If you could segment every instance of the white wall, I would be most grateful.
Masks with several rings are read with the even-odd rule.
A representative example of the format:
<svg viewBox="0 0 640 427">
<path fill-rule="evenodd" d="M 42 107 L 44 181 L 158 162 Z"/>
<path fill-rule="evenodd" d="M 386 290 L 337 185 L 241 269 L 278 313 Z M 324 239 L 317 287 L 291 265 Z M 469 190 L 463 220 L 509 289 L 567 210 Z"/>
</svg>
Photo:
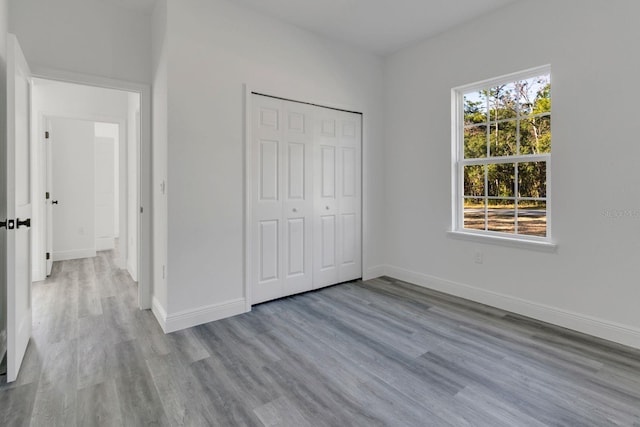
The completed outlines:
<svg viewBox="0 0 640 427">
<path fill-rule="evenodd" d="M 244 82 L 256 89 L 297 99 L 362 111 L 364 115 L 364 169 L 366 185 L 364 191 L 364 265 L 367 270 L 382 263 L 380 231 L 382 223 L 381 211 L 384 203 L 380 189 L 383 184 L 382 163 L 382 64 L 379 58 L 324 39 L 223 0 L 187 0 L 168 3 L 168 241 L 168 292 L 166 309 L 170 318 L 177 313 L 187 316 L 195 310 L 204 307 L 205 314 L 192 321 L 203 321 L 223 312 L 244 298 L 243 205 L 244 151 Z"/>
<path fill-rule="evenodd" d="M 640 156 L 635 119 L 626 119 L 637 110 L 640 88 L 635 82 L 640 74 L 640 56 L 635 53 L 640 42 L 640 28 L 636 23 L 640 12 L 640 3 L 634 0 L 607 2 L 595 0 L 521 1 L 389 57 L 386 63 L 386 235 L 385 239 L 387 274 L 512 310 L 558 324 L 640 347 L 640 262 L 640 198 L 635 196 L 640 183 L 636 161 Z M 553 111 L 553 159 L 552 168 L 553 238 L 559 246 L 555 254 L 450 239 L 446 233 L 451 224 L 451 169 L 450 88 L 543 64 L 551 64 Z M 484 265 L 474 264 L 474 252 L 484 252 Z"/>
<path fill-rule="evenodd" d="M 54 117 L 81 118 L 93 121 L 120 123 L 119 141 L 126 141 L 126 123 L 128 116 L 128 96 L 127 92 L 39 79 L 34 79 L 33 90 L 34 131 L 33 136 L 36 146 L 34 153 L 37 161 L 40 166 L 34 170 L 34 195 L 43 194 L 46 189 L 44 171 L 44 161 L 45 157 L 43 133 L 44 129 L 43 117 L 47 116 Z M 34 197 L 32 231 L 35 237 L 33 254 L 34 264 L 33 274 L 34 280 L 43 280 L 45 276 L 45 262 L 42 255 L 46 252 L 46 243 L 44 229 L 39 226 L 45 219 L 45 206 L 41 198 Z M 121 238 L 126 238 L 126 227 L 122 227 Z M 119 154 L 126 155 L 126 150 L 121 150 Z"/>
<path fill-rule="evenodd" d="M 150 79 L 151 42 L 150 15 L 144 13 L 122 8 L 115 2 L 96 0 L 10 0 L 10 30 L 17 35 L 27 59 L 33 69 L 48 68 L 70 71 L 131 81 L 148 83 Z"/>
<path fill-rule="evenodd" d="M 167 30 L 167 0 L 158 0 L 153 14 L 152 37 L 153 88 L 152 99 L 152 130 L 153 138 L 152 161 L 152 199 L 153 207 L 152 218 L 153 252 L 152 256 L 153 309 L 157 316 L 163 319 L 166 315 L 167 297 L 167 286 L 165 270 L 167 255 L 167 199 L 165 193 L 161 191 L 161 185 L 166 182 L 167 164 L 168 108 L 168 53 Z"/>
<path fill-rule="evenodd" d="M 8 5 L 7 0 L 0 0 L 0 82 L 6 81 L 6 44 L 8 24 Z M 0 274 L 0 360 L 4 356 L 6 349 L 6 276 L 5 274 Z M 0 175 L 0 217 L 6 218 L 6 190 L 5 175 L 4 170 Z M 6 271 L 6 230 L 0 231 L 0 271 Z M 6 105 L 6 85 L 0 83 L 0 105 Z M 6 137 L 5 132 L 0 132 L 0 152 L 3 153 L 6 148 Z M 6 129 L 6 114 L 0 114 L 0 129 Z M 2 154 L 0 153 L 0 158 L 4 158 Z"/>
</svg>

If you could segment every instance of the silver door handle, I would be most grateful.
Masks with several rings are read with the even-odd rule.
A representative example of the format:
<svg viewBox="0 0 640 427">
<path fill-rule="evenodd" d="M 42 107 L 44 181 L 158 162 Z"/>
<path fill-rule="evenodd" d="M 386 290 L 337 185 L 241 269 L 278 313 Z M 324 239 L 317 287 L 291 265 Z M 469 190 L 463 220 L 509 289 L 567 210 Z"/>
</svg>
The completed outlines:
<svg viewBox="0 0 640 427">
<path fill-rule="evenodd" d="M 330 207 L 328 206 L 326 206 L 326 210 L 330 210 Z"/>
<path fill-rule="evenodd" d="M 294 208 L 291 210 L 295 213 L 298 211 L 296 210 L 298 209 Z"/>
</svg>

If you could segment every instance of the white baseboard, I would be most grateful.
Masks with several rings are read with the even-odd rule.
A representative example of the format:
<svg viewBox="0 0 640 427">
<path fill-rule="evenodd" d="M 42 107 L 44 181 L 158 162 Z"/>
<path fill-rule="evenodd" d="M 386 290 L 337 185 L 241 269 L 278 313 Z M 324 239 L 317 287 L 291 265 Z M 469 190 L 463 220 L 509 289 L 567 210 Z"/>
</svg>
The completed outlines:
<svg viewBox="0 0 640 427">
<path fill-rule="evenodd" d="M 363 273 L 363 280 L 368 280 L 380 277 L 385 275 L 385 265 L 378 265 L 376 266 L 370 267 L 365 271 Z"/>
<path fill-rule="evenodd" d="M 136 282 L 138 281 L 137 274 L 137 272 L 133 265 L 133 264 L 128 261 L 127 264 L 127 269 L 133 280 Z"/>
<path fill-rule="evenodd" d="M 640 349 L 640 329 L 610 321 L 541 304 L 452 281 L 392 266 L 384 266 L 385 275 L 427 288 L 463 298 L 501 309 L 559 326 L 618 343 Z"/>
<path fill-rule="evenodd" d="M 165 333 L 169 333 L 199 325 L 244 313 L 246 312 L 245 298 L 241 298 L 218 304 L 200 307 L 167 315 L 165 310 L 158 301 L 154 297 L 152 306 L 152 310 L 161 327 Z"/>
<path fill-rule="evenodd" d="M 93 249 L 80 249 L 76 250 L 64 251 L 53 252 L 52 256 L 54 261 L 60 261 L 76 259 L 87 258 L 92 258 L 96 256 L 96 250 L 92 248 Z"/>
<path fill-rule="evenodd" d="M 160 325 L 163 332 L 167 333 L 166 326 L 166 311 L 160 303 L 155 296 L 152 299 L 152 305 L 151 309 L 156 319 Z"/>
<path fill-rule="evenodd" d="M 111 250 L 115 248 L 115 238 L 111 237 L 104 237 L 100 238 L 96 238 L 96 251 L 98 251 Z"/>
</svg>

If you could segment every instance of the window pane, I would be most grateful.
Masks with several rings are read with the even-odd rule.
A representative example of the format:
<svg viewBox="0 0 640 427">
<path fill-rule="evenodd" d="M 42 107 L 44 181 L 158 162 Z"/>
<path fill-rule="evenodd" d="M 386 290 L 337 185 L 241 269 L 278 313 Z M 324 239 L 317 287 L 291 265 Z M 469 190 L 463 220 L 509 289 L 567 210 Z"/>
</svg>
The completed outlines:
<svg viewBox="0 0 640 427">
<path fill-rule="evenodd" d="M 464 129 L 464 158 L 483 158 L 487 156 L 487 139 L 486 126 L 482 125 L 469 127 Z"/>
<path fill-rule="evenodd" d="M 512 163 L 508 163 L 504 164 L 493 164 L 487 165 L 488 181 L 487 180 L 488 188 L 488 196 L 493 197 L 514 197 L 515 185 L 515 165 Z"/>
<path fill-rule="evenodd" d="M 547 216 L 546 215 L 546 202 L 519 201 L 518 206 L 518 234 L 543 237 L 546 237 Z"/>
<path fill-rule="evenodd" d="M 484 171 L 485 167 L 482 165 L 473 165 L 469 166 L 464 166 L 464 195 L 467 196 L 481 197 L 485 195 L 484 188 L 485 179 L 485 175 Z"/>
<path fill-rule="evenodd" d="M 546 188 L 547 184 L 546 177 L 546 162 L 542 161 L 540 162 L 527 162 L 518 164 L 518 193 L 519 197 L 536 198 L 546 198 Z"/>
<path fill-rule="evenodd" d="M 489 108 L 490 120 L 492 121 L 511 118 L 515 118 L 517 115 L 517 89 L 515 83 L 509 83 L 494 87 L 489 90 Z"/>
<path fill-rule="evenodd" d="M 515 233 L 515 217 L 514 202 L 511 200 L 488 200 L 488 225 L 487 229 L 491 231 L 510 233 Z"/>
<path fill-rule="evenodd" d="M 485 230 L 485 199 L 477 198 L 464 198 L 464 228 L 468 229 Z"/>
<path fill-rule="evenodd" d="M 521 120 L 520 125 L 520 154 L 543 154 L 551 152 L 551 116 L 538 116 Z"/>
<path fill-rule="evenodd" d="M 487 100 L 484 92 L 477 91 L 465 94 L 463 98 L 464 114 L 464 119 L 465 125 L 484 123 L 487 121 Z"/>
<path fill-rule="evenodd" d="M 518 89 L 520 114 L 521 116 L 534 114 L 547 113 L 551 112 L 550 85 L 550 77 L 548 74 L 520 81 L 515 84 Z"/>
<path fill-rule="evenodd" d="M 490 124 L 490 155 L 493 157 L 515 155 L 517 146 L 517 122 L 516 120 L 510 121 Z"/>
</svg>

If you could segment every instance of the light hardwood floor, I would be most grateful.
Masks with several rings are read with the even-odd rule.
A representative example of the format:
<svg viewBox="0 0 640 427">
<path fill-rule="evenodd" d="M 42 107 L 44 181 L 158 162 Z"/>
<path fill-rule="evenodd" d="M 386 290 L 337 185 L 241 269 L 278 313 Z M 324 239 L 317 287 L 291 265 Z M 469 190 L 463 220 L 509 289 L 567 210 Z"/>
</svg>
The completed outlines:
<svg viewBox="0 0 640 427">
<path fill-rule="evenodd" d="M 388 278 L 349 283 L 256 306 L 253 312 L 164 336 L 151 313 L 135 309 L 136 286 L 126 273 L 114 267 L 112 252 L 101 252 L 97 258 L 55 263 L 52 278 L 33 285 L 34 328 L 21 375 L 15 384 L 0 384 L 0 426 L 186 425 L 199 426 L 601 426 L 613 425 L 640 426 L 640 352 L 505 312 L 427 290 Z"/>
</svg>

